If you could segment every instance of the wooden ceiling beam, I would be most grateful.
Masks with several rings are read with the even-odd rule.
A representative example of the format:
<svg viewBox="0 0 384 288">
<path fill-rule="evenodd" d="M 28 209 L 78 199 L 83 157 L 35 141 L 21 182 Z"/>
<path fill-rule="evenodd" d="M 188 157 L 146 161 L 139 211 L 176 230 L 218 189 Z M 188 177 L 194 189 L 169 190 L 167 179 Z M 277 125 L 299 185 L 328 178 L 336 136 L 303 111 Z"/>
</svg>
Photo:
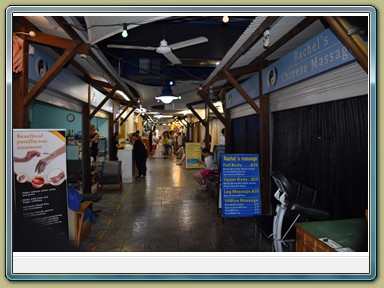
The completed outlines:
<svg viewBox="0 0 384 288">
<path fill-rule="evenodd" d="M 118 121 L 129 107 L 131 106 L 127 105 L 125 107 L 116 118 L 116 119 L 113 120 L 113 124 L 115 124 L 117 121 L 118 123 Z"/>
<path fill-rule="evenodd" d="M 208 91 L 209 87 L 218 80 L 219 80 L 220 76 L 219 75 L 221 71 L 225 70 L 229 70 L 230 68 L 240 57 L 242 55 L 248 51 L 262 36 L 263 32 L 279 19 L 279 17 L 277 16 L 270 16 L 265 19 L 261 24 L 252 34 L 238 50 L 234 54 L 227 62 L 223 67 L 219 73 L 214 76 L 202 89 L 203 93 L 204 92 Z M 259 69 L 259 67 L 256 68 Z"/>
<path fill-rule="evenodd" d="M 348 35 L 348 31 L 352 26 L 346 19 L 342 17 L 324 16 L 324 18 L 331 27 L 343 44 L 349 49 L 365 72 L 368 73 L 368 48 L 363 40 L 360 35 L 356 34 Z"/>
<path fill-rule="evenodd" d="M 272 45 L 269 47 L 262 53 L 252 61 L 249 65 L 258 67 L 260 70 L 260 63 L 263 61 L 270 55 L 284 45 L 290 40 L 297 35 L 306 28 L 320 18 L 315 16 L 309 16 L 311 17 L 307 17 L 300 22 L 283 36 L 279 39 Z"/>
<path fill-rule="evenodd" d="M 191 111 L 199 121 L 199 122 L 203 124 L 204 127 L 207 127 L 207 124 L 200 116 L 192 106 L 191 104 L 186 104 L 186 105 Z"/>
<path fill-rule="evenodd" d="M 212 110 L 217 117 L 223 124 L 225 127 L 226 125 L 226 121 L 225 117 L 221 114 L 206 95 L 201 91 L 198 92 L 200 93 L 198 93 L 207 106 Z"/>
<path fill-rule="evenodd" d="M 37 97 L 40 92 L 44 90 L 48 84 L 61 70 L 72 58 L 76 53 L 78 47 L 82 43 L 79 41 L 74 41 L 69 49 L 65 50 L 64 52 L 49 69 L 45 74 L 35 85 L 24 98 L 24 105 L 27 106 Z"/>
<path fill-rule="evenodd" d="M 228 80 L 237 91 L 239 91 L 239 92 L 248 103 L 255 111 L 257 113 L 260 115 L 263 115 L 263 111 L 260 108 L 248 94 L 236 80 L 227 70 L 223 70 L 223 72 L 226 76 Z"/>
<path fill-rule="evenodd" d="M 104 97 L 104 98 L 100 103 L 92 112 L 89 117 L 90 119 L 94 117 L 95 115 L 103 106 L 111 97 L 112 96 L 113 96 L 116 91 L 115 87 L 109 94 Z"/>
<path fill-rule="evenodd" d="M 132 107 L 132 109 L 125 118 L 121 121 L 120 125 L 121 127 L 124 123 L 134 111 L 136 108 L 137 107 Z"/>
<path fill-rule="evenodd" d="M 79 43 L 80 40 L 72 40 L 47 34 L 46 34 L 39 32 L 34 32 L 36 33 L 36 37 L 29 37 L 29 41 L 33 43 L 36 43 L 49 46 L 52 47 L 60 48 L 65 50 L 71 48 L 69 47 L 73 47 L 74 43 Z M 89 50 L 89 45 L 82 42 L 81 41 L 76 50 L 76 53 L 83 54 L 88 54 Z"/>
<path fill-rule="evenodd" d="M 127 91 L 126 87 L 122 84 L 120 82 L 110 70 L 101 62 L 97 56 L 93 51 L 89 49 L 89 53 L 87 53 L 96 63 L 103 71 L 108 77 L 116 83 L 115 87 L 119 90 L 120 90 L 126 94 L 134 105 L 139 106 L 139 103 L 138 103 L 136 98 L 132 95 L 133 93 L 128 89 Z M 68 24 L 66 20 L 63 17 L 59 16 L 57 16 L 53 18 L 68 35 L 73 39 L 78 39 L 80 40 L 81 38 L 71 25 Z"/>
<path fill-rule="evenodd" d="M 89 82 L 88 83 L 93 86 L 96 87 L 104 89 L 114 89 L 115 87 L 109 83 L 107 82 L 94 79 L 89 79 Z"/>
</svg>

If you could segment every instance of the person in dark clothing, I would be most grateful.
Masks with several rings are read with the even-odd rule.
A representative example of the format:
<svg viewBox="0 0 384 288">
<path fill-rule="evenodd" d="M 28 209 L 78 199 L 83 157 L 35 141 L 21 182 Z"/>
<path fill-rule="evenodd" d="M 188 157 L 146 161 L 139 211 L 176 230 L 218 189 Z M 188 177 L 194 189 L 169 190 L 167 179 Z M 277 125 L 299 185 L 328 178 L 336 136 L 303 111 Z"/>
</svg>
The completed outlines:
<svg viewBox="0 0 384 288">
<path fill-rule="evenodd" d="M 94 168 L 97 167 L 97 157 L 99 149 L 98 150 L 98 145 L 99 135 L 96 131 L 96 127 L 95 125 L 91 125 L 90 128 L 90 144 L 91 142 L 90 151 L 90 155 L 93 159 L 93 165 L 92 165 Z"/>
<path fill-rule="evenodd" d="M 152 141 L 153 134 L 151 129 L 149 132 L 148 138 L 149 142 L 149 146 L 151 154 L 152 154 L 152 146 L 153 142 L 152 144 L 153 140 Z"/>
<path fill-rule="evenodd" d="M 115 132 L 111 141 L 111 151 L 110 160 L 118 161 L 117 153 L 118 148 L 119 149 L 123 149 L 119 143 L 119 132 Z"/>
<path fill-rule="evenodd" d="M 148 155 L 147 151 L 143 143 L 140 139 L 138 135 L 135 133 L 133 133 L 132 136 L 134 142 L 133 147 L 133 154 L 136 164 L 138 171 L 138 175 L 135 179 L 141 179 L 145 177 L 146 175 L 146 162 Z"/>
<path fill-rule="evenodd" d="M 95 159 L 93 160 L 96 161 L 96 159 L 98 152 L 98 145 L 99 135 L 96 131 L 96 127 L 95 125 L 91 125 L 90 128 L 90 140 L 91 144 L 90 151 L 91 156 Z"/>
</svg>

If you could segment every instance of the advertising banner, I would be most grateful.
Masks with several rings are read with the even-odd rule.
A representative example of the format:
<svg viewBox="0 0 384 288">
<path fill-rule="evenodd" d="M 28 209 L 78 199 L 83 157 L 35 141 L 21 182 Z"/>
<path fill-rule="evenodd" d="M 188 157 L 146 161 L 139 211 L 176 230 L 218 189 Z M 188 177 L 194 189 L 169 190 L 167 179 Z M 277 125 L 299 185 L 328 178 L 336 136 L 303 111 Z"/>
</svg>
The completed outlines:
<svg viewBox="0 0 384 288">
<path fill-rule="evenodd" d="M 13 129 L 13 147 L 14 191 L 15 215 L 31 221 L 39 225 L 47 227 L 58 235 L 64 236 L 68 235 L 67 195 L 66 151 L 65 130 L 19 129 Z"/>
<path fill-rule="evenodd" d="M 262 70 L 263 88 L 263 94 L 267 94 L 298 82 L 350 63 L 357 60 L 353 56 L 332 31 L 330 27 L 295 49 L 269 66 Z M 259 98 L 259 76 L 257 72 L 256 74 L 241 84 L 245 92 L 253 99 Z M 243 98 L 238 90 L 235 88 L 226 93 L 226 108 L 234 107 L 245 103 L 245 99 Z"/>
<path fill-rule="evenodd" d="M 222 216 L 225 217 L 248 217 L 257 215 L 261 215 L 260 177 L 259 174 L 259 158 L 258 154 L 221 154 L 220 167 L 221 174 Z"/>
<path fill-rule="evenodd" d="M 186 143 L 186 168 L 189 169 L 195 169 L 200 168 L 200 166 L 199 162 L 201 159 L 201 150 L 200 143 L 196 142 L 188 142 L 190 143 Z"/>
<path fill-rule="evenodd" d="M 278 60 L 264 70 L 263 68 L 263 95 L 300 81 L 346 64 L 356 60 L 355 58 L 333 33 L 331 29 L 327 29 Z"/>
</svg>

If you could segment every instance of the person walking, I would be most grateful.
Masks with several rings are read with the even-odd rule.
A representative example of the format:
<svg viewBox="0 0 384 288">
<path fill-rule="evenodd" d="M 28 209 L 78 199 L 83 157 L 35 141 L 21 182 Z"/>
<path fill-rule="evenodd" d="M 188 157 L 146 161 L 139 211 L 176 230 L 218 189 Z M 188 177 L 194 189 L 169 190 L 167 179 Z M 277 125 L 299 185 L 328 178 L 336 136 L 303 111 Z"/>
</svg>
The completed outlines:
<svg viewBox="0 0 384 288">
<path fill-rule="evenodd" d="M 138 133 L 134 133 L 133 132 L 132 137 L 134 141 L 133 149 L 133 153 L 136 164 L 138 170 L 138 174 L 136 178 L 137 180 L 145 178 L 147 169 L 146 167 L 146 163 L 148 156 L 147 150 L 137 134 Z"/>
</svg>

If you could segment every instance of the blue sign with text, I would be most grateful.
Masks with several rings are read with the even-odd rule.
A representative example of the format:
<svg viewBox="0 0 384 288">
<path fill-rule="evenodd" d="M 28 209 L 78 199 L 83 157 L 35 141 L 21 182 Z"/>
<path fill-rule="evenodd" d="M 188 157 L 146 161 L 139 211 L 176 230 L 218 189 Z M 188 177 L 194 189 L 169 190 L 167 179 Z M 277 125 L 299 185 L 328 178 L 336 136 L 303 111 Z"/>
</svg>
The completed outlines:
<svg viewBox="0 0 384 288">
<path fill-rule="evenodd" d="M 278 60 L 264 70 L 263 68 L 263 95 L 292 84 L 340 66 L 351 62 L 355 60 L 353 56 L 348 50 L 340 41 L 330 29 L 327 29 Z"/>
<path fill-rule="evenodd" d="M 259 168 L 259 158 L 258 154 L 222 154 L 220 160 L 221 182 L 222 204 L 222 217 L 247 217 L 257 215 L 261 215 L 260 177 Z"/>
<path fill-rule="evenodd" d="M 300 46 L 276 61 L 271 65 L 262 70 L 262 79 L 263 94 L 267 94 L 306 79 L 347 64 L 356 60 L 353 56 L 332 31 L 330 27 Z M 241 84 L 244 91 L 253 99 L 259 98 L 259 76 L 257 72 L 256 74 Z M 246 102 L 237 89 L 235 88 L 226 93 L 226 108 L 234 107 L 242 104 Z"/>
</svg>

